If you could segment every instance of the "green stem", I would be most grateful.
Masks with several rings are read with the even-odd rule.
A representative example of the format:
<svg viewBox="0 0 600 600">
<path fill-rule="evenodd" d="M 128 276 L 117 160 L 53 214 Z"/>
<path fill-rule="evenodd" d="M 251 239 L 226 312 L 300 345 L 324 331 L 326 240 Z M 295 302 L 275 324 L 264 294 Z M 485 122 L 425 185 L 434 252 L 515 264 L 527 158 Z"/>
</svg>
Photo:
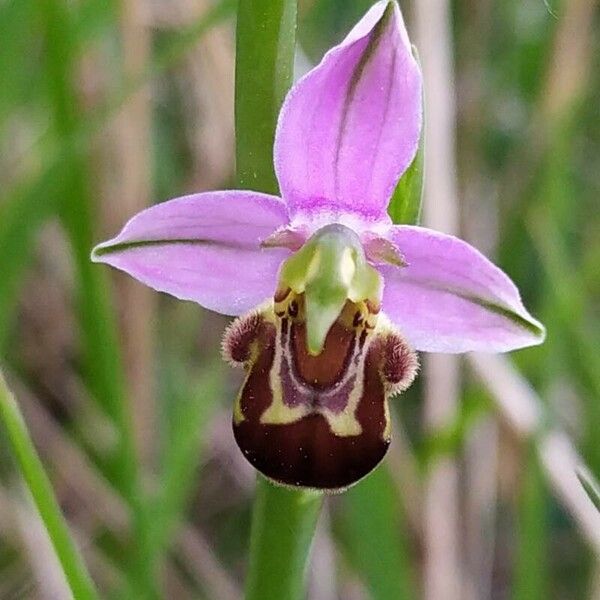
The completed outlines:
<svg viewBox="0 0 600 600">
<path fill-rule="evenodd" d="M 239 0 L 237 28 L 236 79 L 236 142 L 237 176 L 239 187 L 277 194 L 278 186 L 274 171 L 272 151 L 278 113 L 286 93 L 292 82 L 297 7 L 295 0 Z M 276 487 L 259 477 L 252 524 L 249 570 L 246 587 L 246 600 L 266 600 L 271 599 L 294 600 L 303 597 L 305 573 L 308 555 L 322 501 L 322 494 Z"/>
<path fill-rule="evenodd" d="M 276 486 L 259 476 L 257 486 L 252 526 L 250 549 L 250 563 L 246 586 L 246 600 L 265 600 L 269 599 L 298 600 L 304 596 L 304 582 L 308 556 L 314 532 L 322 504 L 322 494 L 314 491 L 294 490 Z"/>
<path fill-rule="evenodd" d="M 72 538 L 53 491 L 52 486 L 36 451 L 16 402 L 0 373 L 0 416 L 5 428 L 14 453 L 19 463 L 21 472 L 33 499 L 35 505 L 44 524 L 64 574 L 67 583 L 75 600 L 94 600 L 99 598 L 90 576 Z"/>
<path fill-rule="evenodd" d="M 236 130 L 236 159 L 238 185 L 243 188 L 272 193 L 278 193 L 278 186 L 274 171 L 272 154 L 274 135 L 280 107 L 292 81 L 296 23 L 296 0 L 239 0 L 237 27 L 235 108 Z"/>
</svg>

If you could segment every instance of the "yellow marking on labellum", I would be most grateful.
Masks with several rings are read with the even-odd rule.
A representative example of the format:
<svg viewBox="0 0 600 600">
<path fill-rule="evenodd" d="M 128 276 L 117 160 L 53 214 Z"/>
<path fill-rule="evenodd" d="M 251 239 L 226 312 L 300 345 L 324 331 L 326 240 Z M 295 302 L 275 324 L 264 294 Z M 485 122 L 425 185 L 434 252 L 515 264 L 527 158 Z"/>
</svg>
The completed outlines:
<svg viewBox="0 0 600 600">
<path fill-rule="evenodd" d="M 277 327 L 276 336 L 275 354 L 272 367 L 269 374 L 269 383 L 272 395 L 272 401 L 270 405 L 263 413 L 260 418 L 261 424 L 287 424 L 297 421 L 311 412 L 311 407 L 303 404 L 291 407 L 284 403 L 282 384 L 280 376 L 284 351 L 282 340 L 281 318 Z"/>
<path fill-rule="evenodd" d="M 339 413 L 335 413 L 327 409 L 321 408 L 318 411 L 326 420 L 333 434 L 339 437 L 348 437 L 357 436 L 362 433 L 362 428 L 355 414 L 357 406 L 362 394 L 362 377 L 354 386 L 349 397 L 348 407 Z"/>
<path fill-rule="evenodd" d="M 234 425 L 238 425 L 245 419 L 241 406 L 241 399 L 243 391 L 246 385 L 249 374 L 248 373 L 236 397 L 234 404 L 233 417 L 233 421 Z"/>
<path fill-rule="evenodd" d="M 348 390 L 343 410 L 334 411 L 326 406 L 317 403 L 309 404 L 302 403 L 292 407 L 285 404 L 282 376 L 282 368 L 289 367 L 289 377 L 295 389 L 300 390 L 310 387 L 311 382 L 303 380 L 295 365 L 297 360 L 289 336 L 284 340 L 282 320 L 277 327 L 275 354 L 269 378 L 273 401 L 260 417 L 261 424 L 287 424 L 295 422 L 312 413 L 320 414 L 325 418 L 333 434 L 342 437 L 359 435 L 363 430 L 355 415 L 356 409 L 363 393 L 363 377 L 364 365 L 370 341 L 370 335 L 366 335 L 361 348 L 356 342 L 356 347 L 342 376 L 335 384 L 331 390 L 324 390 L 320 393 L 324 397 L 346 387 Z M 362 331 L 368 332 L 375 328 L 377 315 L 371 315 L 365 302 L 358 306 L 348 302 L 348 307 L 343 311 L 338 320 L 350 330 L 354 329 L 354 335 L 358 337 Z M 303 323 L 306 314 L 304 296 L 292 293 L 276 306 L 276 314 L 294 314 L 293 321 Z M 357 321 L 355 314 L 360 314 L 361 318 Z"/>
</svg>

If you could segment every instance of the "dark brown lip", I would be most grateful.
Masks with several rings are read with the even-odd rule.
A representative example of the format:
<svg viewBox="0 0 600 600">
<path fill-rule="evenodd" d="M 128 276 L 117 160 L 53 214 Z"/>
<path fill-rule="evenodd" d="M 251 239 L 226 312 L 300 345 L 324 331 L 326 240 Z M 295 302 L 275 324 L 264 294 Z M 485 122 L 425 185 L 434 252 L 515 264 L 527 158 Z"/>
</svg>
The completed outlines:
<svg viewBox="0 0 600 600">
<path fill-rule="evenodd" d="M 383 459 L 389 447 L 389 441 L 380 437 L 367 439 L 362 436 L 338 437 L 332 433 L 324 417 L 318 414 L 311 414 L 291 424 L 279 425 L 258 425 L 260 432 L 252 431 L 256 425 L 245 421 L 233 427 L 234 436 L 246 459 L 262 474 L 275 482 L 286 485 L 334 492 L 348 488 L 370 473 Z"/>
</svg>

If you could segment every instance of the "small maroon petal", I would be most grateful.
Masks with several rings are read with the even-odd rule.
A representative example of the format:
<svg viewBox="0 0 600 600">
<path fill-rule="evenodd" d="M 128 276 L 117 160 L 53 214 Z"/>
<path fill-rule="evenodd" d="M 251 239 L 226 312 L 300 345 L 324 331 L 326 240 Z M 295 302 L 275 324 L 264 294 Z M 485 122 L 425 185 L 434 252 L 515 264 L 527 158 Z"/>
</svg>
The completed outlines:
<svg viewBox="0 0 600 600">
<path fill-rule="evenodd" d="M 390 332 L 382 340 L 382 349 L 383 359 L 382 374 L 389 387 L 390 394 L 403 391 L 411 385 L 417 373 L 419 365 L 417 356 L 401 335 L 396 332 Z"/>
<path fill-rule="evenodd" d="M 246 363 L 251 357 L 252 344 L 257 338 L 263 318 L 259 311 L 253 311 L 245 315 L 232 321 L 226 330 L 223 337 L 222 344 L 222 356 L 225 361 L 233 364 Z"/>
</svg>

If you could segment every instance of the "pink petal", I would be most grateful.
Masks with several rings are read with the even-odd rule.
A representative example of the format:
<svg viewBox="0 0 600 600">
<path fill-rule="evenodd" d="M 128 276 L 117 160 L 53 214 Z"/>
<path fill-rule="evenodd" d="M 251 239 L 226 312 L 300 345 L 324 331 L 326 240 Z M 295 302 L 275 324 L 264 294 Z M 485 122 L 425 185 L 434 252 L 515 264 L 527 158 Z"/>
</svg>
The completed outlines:
<svg viewBox="0 0 600 600">
<path fill-rule="evenodd" d="M 277 274 L 280 263 L 290 252 L 283 249 L 261 249 L 260 242 L 289 221 L 286 208 L 279 198 L 260 193 L 240 191 L 219 191 L 186 196 L 156 205 L 139 213 L 128 222 L 118 236 L 97 246 L 91 255 L 94 262 L 103 262 L 122 270 L 154 289 L 171 294 L 181 299 L 194 301 L 209 309 L 225 314 L 236 315 L 244 312 L 273 295 L 277 282 Z"/>
<path fill-rule="evenodd" d="M 340 45 L 330 50 L 318 66 L 297 82 L 288 95 L 280 114 L 275 144 L 275 165 L 283 197 L 289 205 L 292 217 L 299 213 L 329 212 L 335 214 L 351 212 L 373 220 L 387 220 L 385 210 L 397 181 L 413 159 L 418 145 L 421 125 L 421 77 L 419 68 L 411 53 L 411 47 L 401 14 L 396 3 L 384 0 L 374 5 Z"/>
<path fill-rule="evenodd" d="M 399 248 L 408 263 L 408 267 L 378 266 L 385 279 L 383 310 L 407 337 L 417 350 L 454 353 L 470 351 L 501 352 L 542 343 L 545 335 L 544 327 L 527 312 L 522 303 L 518 290 L 508 276 L 469 244 L 455 237 L 424 228 L 411 226 L 394 226 L 388 236 Z"/>
</svg>

